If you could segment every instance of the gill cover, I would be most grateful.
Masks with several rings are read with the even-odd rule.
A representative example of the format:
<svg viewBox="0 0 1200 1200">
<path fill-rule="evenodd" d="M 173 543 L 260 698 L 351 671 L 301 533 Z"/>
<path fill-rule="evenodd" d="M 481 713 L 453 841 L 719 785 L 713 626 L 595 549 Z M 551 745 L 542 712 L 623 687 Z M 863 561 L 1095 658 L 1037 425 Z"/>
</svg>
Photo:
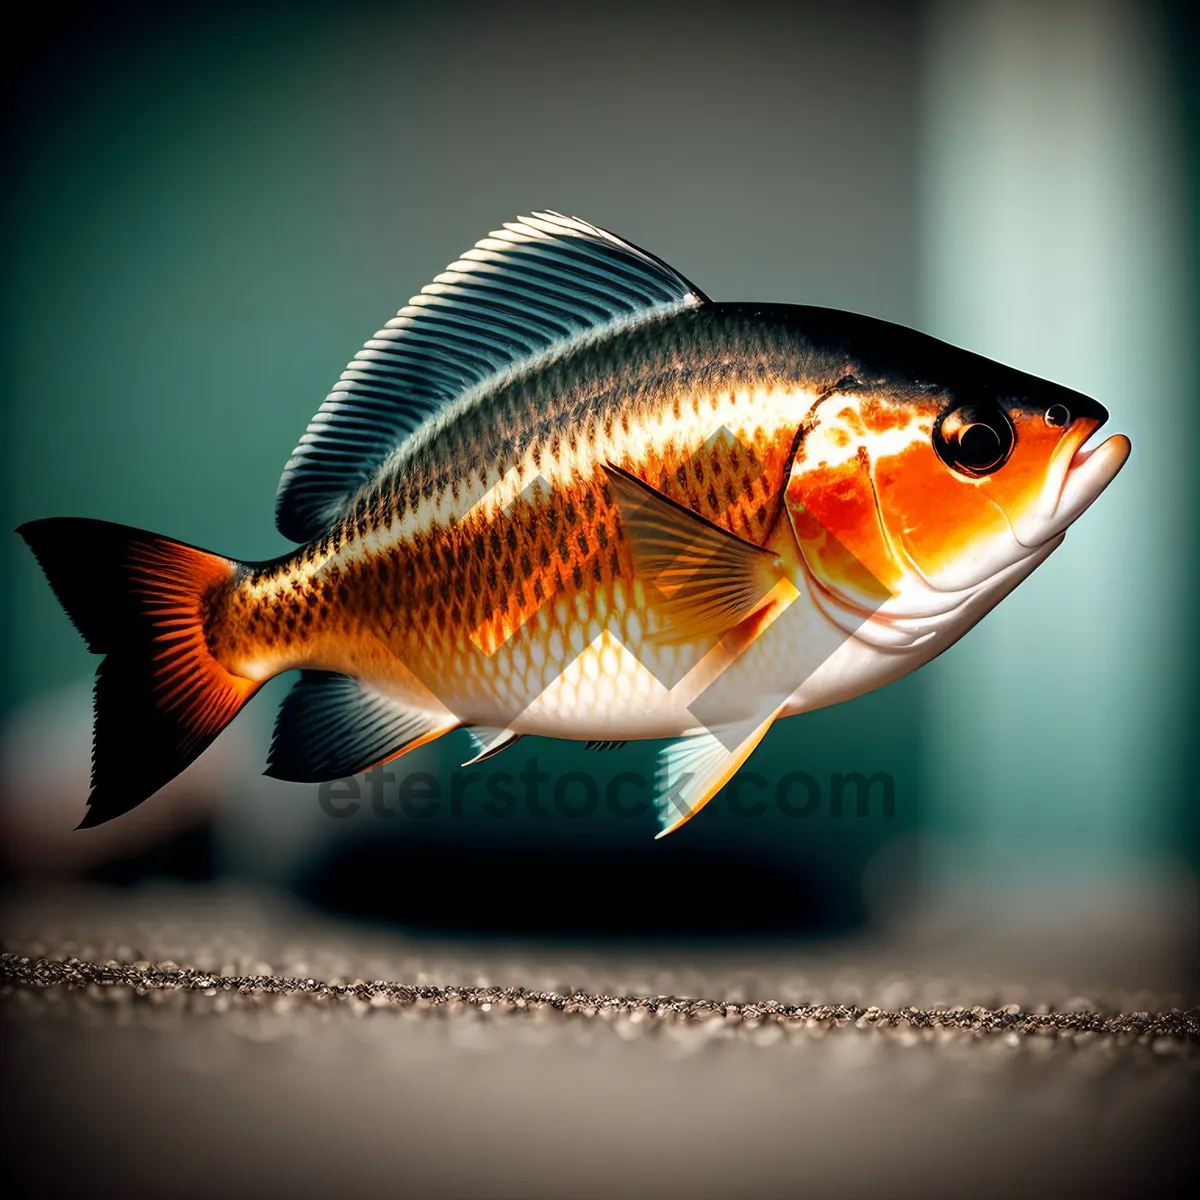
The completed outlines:
<svg viewBox="0 0 1200 1200">
<path fill-rule="evenodd" d="M 1089 398 L 911 332 L 909 361 L 891 372 L 860 371 L 866 382 L 825 395 L 817 407 L 787 488 L 786 505 L 800 547 L 814 574 L 841 597 L 868 608 L 875 601 L 872 578 L 896 593 L 968 591 L 1023 558 L 1066 527 L 1051 520 L 1080 446 L 1107 418 L 1104 408 Z M 920 604 L 937 604 L 926 595 Z"/>
</svg>

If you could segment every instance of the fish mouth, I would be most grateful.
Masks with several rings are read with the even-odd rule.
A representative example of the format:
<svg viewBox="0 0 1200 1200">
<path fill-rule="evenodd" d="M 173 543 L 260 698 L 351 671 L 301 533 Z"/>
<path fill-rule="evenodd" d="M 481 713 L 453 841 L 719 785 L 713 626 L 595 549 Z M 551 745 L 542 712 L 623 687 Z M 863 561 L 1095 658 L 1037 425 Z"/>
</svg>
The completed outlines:
<svg viewBox="0 0 1200 1200">
<path fill-rule="evenodd" d="M 1102 420 L 1088 417 L 1077 419 L 1065 433 L 1051 456 L 1042 493 L 1033 507 L 1013 524 L 1013 533 L 1020 544 L 1030 549 L 1035 549 L 1066 530 L 1106 489 L 1127 461 L 1131 451 L 1131 441 L 1123 434 L 1114 434 L 1095 444 L 1088 444 L 1101 426 Z"/>
</svg>

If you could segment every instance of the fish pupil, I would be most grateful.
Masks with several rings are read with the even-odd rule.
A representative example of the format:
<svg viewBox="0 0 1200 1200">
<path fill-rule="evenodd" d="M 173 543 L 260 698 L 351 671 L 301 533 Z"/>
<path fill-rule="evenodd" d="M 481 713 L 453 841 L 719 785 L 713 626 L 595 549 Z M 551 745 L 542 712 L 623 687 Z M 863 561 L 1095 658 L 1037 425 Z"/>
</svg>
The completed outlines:
<svg viewBox="0 0 1200 1200">
<path fill-rule="evenodd" d="M 1000 455 L 1000 440 L 996 432 L 985 424 L 973 424 L 965 427 L 959 438 L 959 445 L 964 463 L 977 469 L 991 465 Z"/>
<path fill-rule="evenodd" d="M 964 406 L 953 411 L 942 419 L 934 439 L 935 449 L 946 465 L 959 472 L 973 476 L 985 475 L 996 469 L 1005 462 L 1014 442 L 1014 434 L 1010 423 L 1001 411 L 971 406 Z"/>
</svg>

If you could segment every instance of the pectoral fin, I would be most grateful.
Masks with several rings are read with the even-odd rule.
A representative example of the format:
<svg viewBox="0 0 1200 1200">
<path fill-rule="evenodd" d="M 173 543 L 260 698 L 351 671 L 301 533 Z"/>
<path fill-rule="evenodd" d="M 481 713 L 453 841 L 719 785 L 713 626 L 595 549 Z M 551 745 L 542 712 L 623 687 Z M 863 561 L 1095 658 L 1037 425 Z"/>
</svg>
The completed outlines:
<svg viewBox="0 0 1200 1200">
<path fill-rule="evenodd" d="M 712 729 L 698 735 L 675 740 L 659 753 L 656 778 L 657 788 L 656 807 L 661 828 L 656 838 L 664 837 L 689 820 L 734 776 L 763 738 L 782 708 L 782 702 L 764 719 L 756 717 Z"/>
<path fill-rule="evenodd" d="M 745 541 L 672 500 L 619 467 L 605 465 L 631 547 L 637 578 L 668 625 L 659 640 L 676 641 L 723 634 L 762 607 L 785 573 L 776 553 Z"/>
</svg>

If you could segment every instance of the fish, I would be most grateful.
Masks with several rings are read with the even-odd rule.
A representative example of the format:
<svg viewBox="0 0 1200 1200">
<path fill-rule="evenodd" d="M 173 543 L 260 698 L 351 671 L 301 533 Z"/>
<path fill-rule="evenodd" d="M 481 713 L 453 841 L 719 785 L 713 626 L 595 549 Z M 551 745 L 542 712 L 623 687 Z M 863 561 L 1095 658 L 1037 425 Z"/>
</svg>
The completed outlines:
<svg viewBox="0 0 1200 1200">
<path fill-rule="evenodd" d="M 81 827 L 97 826 L 138 806 L 194 760 L 270 678 L 300 671 L 278 714 L 265 774 L 301 783 L 349 777 L 465 727 L 476 763 L 531 735 L 573 740 L 584 750 L 617 750 L 629 740 L 662 740 L 656 759 L 658 837 L 681 827 L 735 775 L 776 721 L 860 696 L 918 669 L 960 638 L 1060 546 L 1067 529 L 1113 481 L 1131 451 L 1127 436 L 1093 437 L 1109 417 L 1097 400 L 905 327 L 864 315 L 799 304 L 715 302 L 658 257 L 582 219 L 544 210 L 502 225 L 448 266 L 357 352 L 288 458 L 276 495 L 276 526 L 297 548 L 275 559 L 246 563 L 142 530 L 88 518 L 41 518 L 19 528 L 74 625 L 97 656 L 92 786 Z"/>
</svg>

